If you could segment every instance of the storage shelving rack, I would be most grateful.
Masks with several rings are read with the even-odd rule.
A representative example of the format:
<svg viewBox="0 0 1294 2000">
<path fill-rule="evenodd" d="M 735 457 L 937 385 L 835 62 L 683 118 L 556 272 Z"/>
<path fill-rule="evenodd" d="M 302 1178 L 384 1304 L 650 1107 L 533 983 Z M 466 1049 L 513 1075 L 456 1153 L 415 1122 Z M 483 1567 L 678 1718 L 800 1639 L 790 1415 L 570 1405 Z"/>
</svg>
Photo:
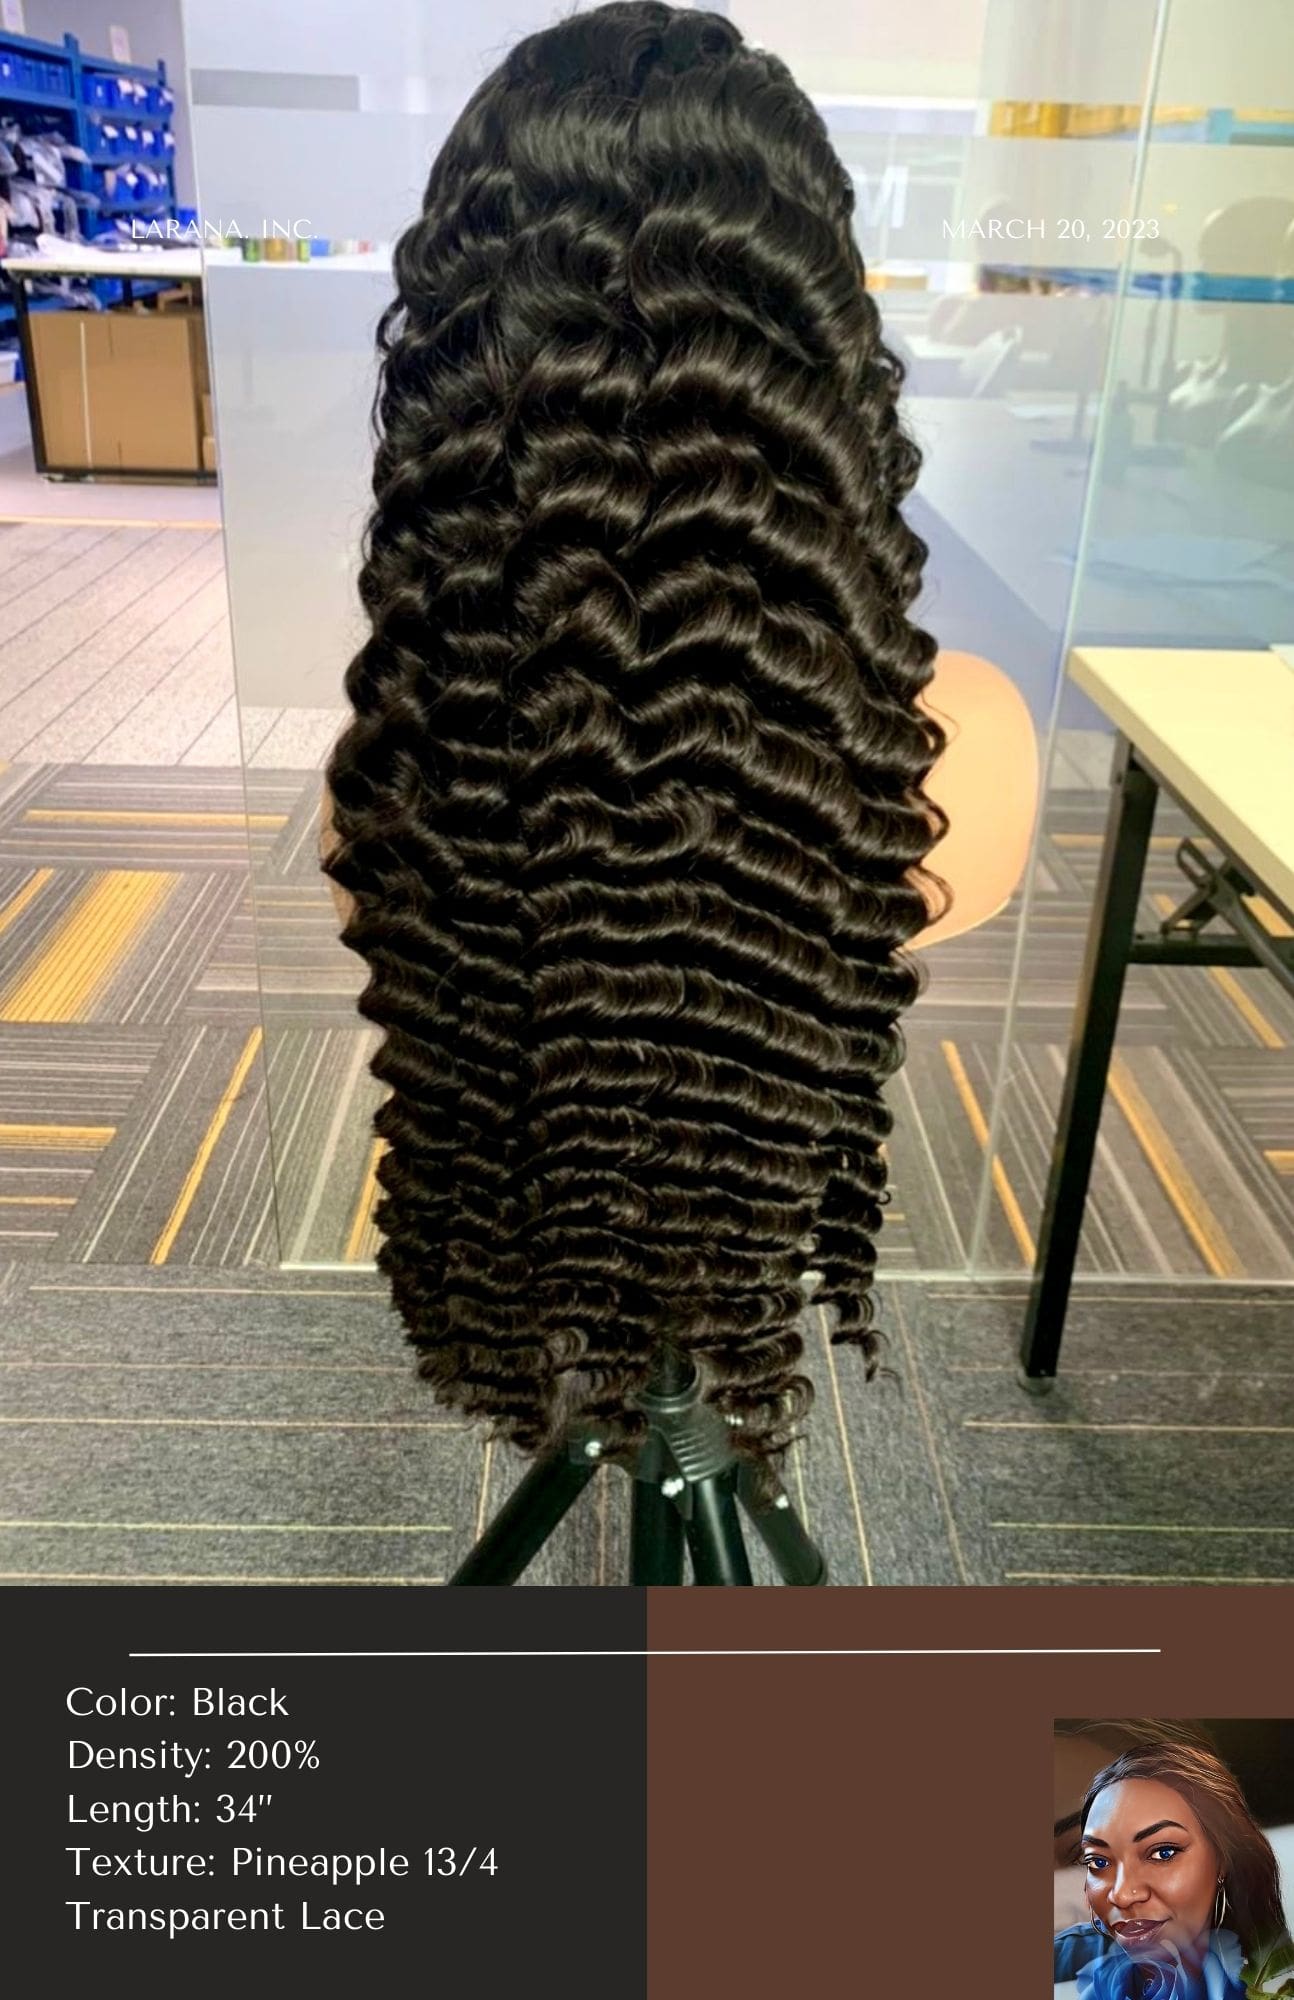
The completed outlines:
<svg viewBox="0 0 1294 2000">
<path fill-rule="evenodd" d="M 0 116 L 14 114 L 26 125 L 36 113 L 42 130 L 56 130 L 86 152 L 89 164 L 67 162 L 68 193 L 76 202 L 83 236 L 92 218 L 137 215 L 161 222 L 176 219 L 172 95 L 163 61 L 150 65 L 119 62 L 83 52 L 76 37 L 67 32 L 61 44 L 0 32 Z M 129 198 L 108 189 L 107 175 L 123 167 L 144 164 L 163 176 L 156 196 Z M 0 288 L 0 340 L 12 327 L 16 313 L 5 282 Z M 120 281 L 98 278 L 88 281 L 106 304 L 120 295 Z M 116 102 L 126 81 L 148 93 L 142 106 Z M 137 137 L 112 149 L 111 131 L 124 137 L 128 127 Z M 32 301 L 32 309 L 58 308 L 58 299 Z"/>
</svg>

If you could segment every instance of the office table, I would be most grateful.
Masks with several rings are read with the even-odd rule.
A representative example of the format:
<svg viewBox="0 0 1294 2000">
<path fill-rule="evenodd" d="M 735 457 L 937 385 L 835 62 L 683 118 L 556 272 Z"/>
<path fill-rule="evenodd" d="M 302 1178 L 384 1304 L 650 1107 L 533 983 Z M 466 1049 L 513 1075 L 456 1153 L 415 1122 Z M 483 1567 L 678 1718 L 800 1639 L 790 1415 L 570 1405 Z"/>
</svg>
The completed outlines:
<svg viewBox="0 0 1294 2000">
<path fill-rule="evenodd" d="M 1090 647 L 1070 654 L 1069 675 L 1116 726 L 1112 791 L 1021 1351 L 1025 1381 L 1044 1387 L 1055 1374 L 1126 971 L 1128 964 L 1265 966 L 1288 989 L 1294 992 L 1294 936 L 1279 936 L 1259 921 L 1248 900 L 1258 893 L 1294 927 L 1294 670 L 1275 650 L 1202 650 Z M 1178 847 L 1190 893 L 1156 931 L 1137 931 L 1138 904 L 1157 798 L 1161 791 L 1171 797 L 1221 855 L 1215 860 L 1189 836 Z"/>
</svg>

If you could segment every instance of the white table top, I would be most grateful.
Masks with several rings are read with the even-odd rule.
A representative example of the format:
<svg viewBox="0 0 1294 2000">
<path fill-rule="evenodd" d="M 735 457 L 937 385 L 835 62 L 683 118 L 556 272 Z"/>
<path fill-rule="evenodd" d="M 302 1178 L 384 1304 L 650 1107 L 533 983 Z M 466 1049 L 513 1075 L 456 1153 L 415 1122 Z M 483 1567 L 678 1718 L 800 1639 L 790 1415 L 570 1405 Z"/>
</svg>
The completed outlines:
<svg viewBox="0 0 1294 2000">
<path fill-rule="evenodd" d="M 10 272 L 55 275 L 86 275 L 149 276 L 170 278 L 201 277 L 203 273 L 203 253 L 198 249 L 146 249 L 122 252 L 102 251 L 86 246 L 70 245 L 57 253 L 10 256 L 2 260 L 3 269 Z"/>
<path fill-rule="evenodd" d="M 1186 804 L 1213 828 L 1270 893 L 1294 911 L 1294 669 L 1275 651 L 1089 647 L 1074 649 L 1068 661 L 1071 678 L 1115 723 Z"/>
<path fill-rule="evenodd" d="M 200 278 L 211 268 L 283 272 L 388 272 L 392 269 L 390 245 L 368 252 L 347 253 L 309 259 L 245 260 L 239 250 L 216 248 L 150 248 L 143 246 L 137 251 L 102 251 L 86 246 L 69 245 L 66 250 L 45 254 L 16 255 L 0 260 L 0 266 L 7 271 L 37 275 L 103 275 L 129 277 Z"/>
</svg>

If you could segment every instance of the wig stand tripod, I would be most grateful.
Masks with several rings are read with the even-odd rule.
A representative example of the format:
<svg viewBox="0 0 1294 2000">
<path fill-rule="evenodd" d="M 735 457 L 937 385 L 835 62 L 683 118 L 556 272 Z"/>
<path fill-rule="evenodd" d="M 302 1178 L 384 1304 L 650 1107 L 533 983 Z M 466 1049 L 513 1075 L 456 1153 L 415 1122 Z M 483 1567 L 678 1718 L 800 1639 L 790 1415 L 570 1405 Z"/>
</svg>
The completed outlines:
<svg viewBox="0 0 1294 2000">
<path fill-rule="evenodd" d="M 682 1583 L 685 1544 L 697 1585 L 748 1585 L 753 1582 L 740 1519 L 743 1513 L 764 1543 L 784 1583 L 800 1585 L 826 1584 L 826 1563 L 779 1486 L 765 1492 L 733 1450 L 728 1423 L 703 1401 L 701 1380 L 691 1360 L 667 1348 L 636 1403 L 648 1419 L 648 1432 L 632 1463 L 631 1582 L 639 1585 Z M 516 1581 L 593 1478 L 605 1447 L 595 1432 L 581 1431 L 542 1459 L 528 1472 L 450 1580 L 451 1585 L 501 1585 Z"/>
</svg>

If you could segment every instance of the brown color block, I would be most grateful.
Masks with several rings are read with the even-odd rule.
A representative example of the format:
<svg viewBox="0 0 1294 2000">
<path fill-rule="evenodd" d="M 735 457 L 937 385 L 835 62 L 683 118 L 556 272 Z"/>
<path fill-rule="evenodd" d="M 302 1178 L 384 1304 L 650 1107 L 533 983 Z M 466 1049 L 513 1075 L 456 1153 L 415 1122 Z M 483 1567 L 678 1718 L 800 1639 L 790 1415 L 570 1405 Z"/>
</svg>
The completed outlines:
<svg viewBox="0 0 1294 2000">
<path fill-rule="evenodd" d="M 1202 1589 L 650 1591 L 648 1607 L 648 2000 L 735 1994 L 746 2000 L 938 1992 L 963 2000 L 1040 2000 L 1051 1988 L 1053 1720 L 1061 1715 L 1278 1715 L 1290 1707 L 1288 1648 L 1277 1637 L 1291 1607 L 1282 1587 Z M 656 1657 L 660 1649 L 1000 1649 L 865 1657 Z M 1007 1654 L 1007 1648 L 1155 1647 L 1159 1652 L 1132 1656 Z"/>
</svg>

